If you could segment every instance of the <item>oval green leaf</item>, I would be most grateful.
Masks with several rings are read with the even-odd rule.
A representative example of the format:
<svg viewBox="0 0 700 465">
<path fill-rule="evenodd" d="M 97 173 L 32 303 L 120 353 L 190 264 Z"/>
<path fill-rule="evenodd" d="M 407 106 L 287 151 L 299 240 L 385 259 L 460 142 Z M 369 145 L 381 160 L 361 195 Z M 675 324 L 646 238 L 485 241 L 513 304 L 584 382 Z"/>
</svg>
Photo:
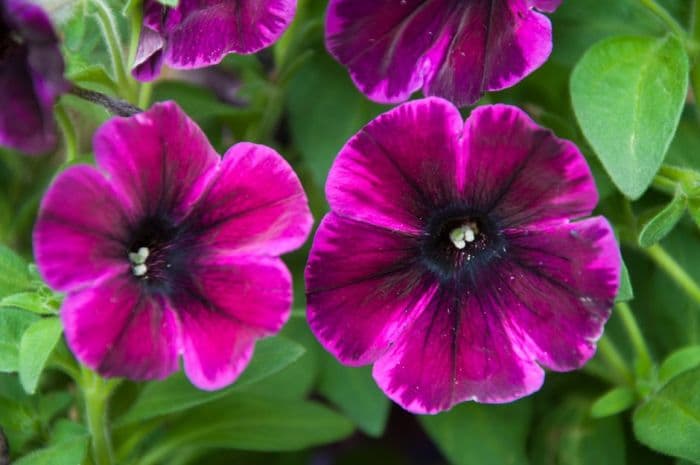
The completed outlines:
<svg viewBox="0 0 700 465">
<path fill-rule="evenodd" d="M 658 378 L 660 384 L 665 384 L 676 376 L 695 367 L 700 365 L 700 345 L 695 345 L 682 348 L 669 355 L 662 363 L 659 369 Z"/>
<path fill-rule="evenodd" d="M 633 390 L 627 387 L 618 387 L 609 391 L 595 401 L 591 407 L 591 416 L 594 418 L 602 418 L 617 414 L 624 411 L 633 406 L 636 398 L 635 393 Z"/>
<path fill-rule="evenodd" d="M 39 319 L 29 327 L 24 333 L 20 342 L 19 359 L 19 378 L 22 385 L 27 393 L 32 394 L 35 392 L 40 376 L 43 371 L 47 361 L 52 353 L 62 334 L 62 326 L 60 320 L 55 317 Z"/>
<path fill-rule="evenodd" d="M 668 455 L 686 459 L 700 464 L 700 368 L 696 368 L 679 375 L 674 378 L 659 391 L 650 397 L 647 402 L 638 408 L 633 417 L 634 432 L 639 441 L 651 448 Z"/>
<path fill-rule="evenodd" d="M 615 184 L 625 195 L 633 199 L 640 197 L 648 187 L 663 161 L 678 125 L 687 92 L 689 67 L 688 59 L 682 44 L 675 36 L 669 35 L 661 38 L 634 36 L 614 37 L 601 41 L 589 49 L 574 69 L 571 79 L 571 91 L 574 110 L 582 130 Z"/>
</svg>

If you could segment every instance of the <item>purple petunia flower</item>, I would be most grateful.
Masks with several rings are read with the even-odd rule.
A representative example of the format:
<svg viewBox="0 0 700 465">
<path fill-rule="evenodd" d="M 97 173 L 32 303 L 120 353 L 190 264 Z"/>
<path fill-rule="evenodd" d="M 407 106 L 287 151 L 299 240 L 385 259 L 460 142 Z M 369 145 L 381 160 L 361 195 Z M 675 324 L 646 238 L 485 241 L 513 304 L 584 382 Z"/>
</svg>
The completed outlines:
<svg viewBox="0 0 700 465">
<path fill-rule="evenodd" d="M 578 368 L 592 356 L 617 291 L 621 258 L 610 225 L 602 216 L 570 222 L 590 214 L 597 202 L 597 194 L 588 165 L 576 146 L 539 127 L 518 108 L 502 105 L 480 107 L 464 123 L 457 109 L 443 99 L 431 98 L 407 103 L 376 118 L 351 139 L 341 151 L 330 172 L 326 190 L 331 209 L 316 234 L 306 271 L 309 323 L 320 342 L 343 363 L 350 365 L 374 364 L 373 374 L 380 387 L 404 408 L 417 413 L 436 413 L 465 400 L 494 403 L 511 401 L 538 390 L 544 380 L 543 366 L 559 372 Z"/>
<path fill-rule="evenodd" d="M 25 0 L 0 0 L 0 100 L 3 104 L 3 110 L 0 114 L 0 145 L 6 146 L 31 154 L 39 154 L 49 151 L 55 146 L 57 139 L 55 122 L 53 116 L 53 105 L 58 95 L 68 90 L 70 84 L 63 78 L 64 64 L 58 45 L 58 39 L 47 15 L 41 8 Z"/>
<path fill-rule="evenodd" d="M 298 248 L 307 238 L 312 221 L 303 187 L 289 165 L 272 148 L 243 142 L 229 148 L 222 161 L 199 128 L 173 103 L 163 103 L 131 118 L 113 118 L 98 130 L 94 143 L 97 166 L 74 166 L 58 176 L 43 199 L 34 235 L 35 255 L 40 272 L 51 287 L 67 294 L 60 312 L 69 345 L 81 361 L 106 376 L 123 376 L 133 379 L 160 379 L 178 369 L 178 355 L 182 353 L 186 375 L 202 389 L 217 389 L 234 381 L 250 360 L 256 339 L 278 332 L 291 312 L 291 276 L 278 255 Z"/>
<path fill-rule="evenodd" d="M 145 0 L 143 26 L 132 74 L 141 81 L 150 81 L 158 76 L 163 63 L 178 69 L 199 68 L 219 63 L 228 53 L 251 54 L 269 46 L 279 38 L 292 21 L 296 8 L 296 0 L 181 0 L 176 8 L 163 6 L 156 0 Z"/>
<path fill-rule="evenodd" d="M 475 103 L 484 92 L 503 89 L 514 85 L 545 62 L 552 49 L 551 25 L 547 17 L 538 11 L 553 12 L 562 0 L 330 0 L 326 22 L 326 42 L 328 50 L 340 63 L 346 66 L 359 89 L 373 100 L 383 103 L 403 102 L 415 91 L 422 88 L 425 95 L 443 96 L 459 106 Z"/>
</svg>

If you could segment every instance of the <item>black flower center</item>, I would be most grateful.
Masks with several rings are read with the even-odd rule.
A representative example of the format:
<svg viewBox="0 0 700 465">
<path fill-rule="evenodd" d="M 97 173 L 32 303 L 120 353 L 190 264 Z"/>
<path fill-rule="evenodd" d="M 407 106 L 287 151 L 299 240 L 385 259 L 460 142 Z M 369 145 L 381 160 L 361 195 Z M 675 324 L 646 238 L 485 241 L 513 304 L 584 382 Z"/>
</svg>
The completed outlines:
<svg viewBox="0 0 700 465">
<path fill-rule="evenodd" d="M 421 245 L 421 261 L 441 282 L 459 285 L 476 285 L 480 274 L 488 271 L 489 265 L 505 255 L 507 245 L 497 220 L 489 215 L 464 206 L 454 205 L 436 211 L 427 223 Z"/>
<path fill-rule="evenodd" d="M 187 261 L 185 252 L 187 245 L 179 228 L 165 217 L 159 216 L 145 218 L 132 229 L 125 253 L 126 257 L 129 261 L 134 278 L 153 292 L 169 294 L 186 275 Z"/>
</svg>

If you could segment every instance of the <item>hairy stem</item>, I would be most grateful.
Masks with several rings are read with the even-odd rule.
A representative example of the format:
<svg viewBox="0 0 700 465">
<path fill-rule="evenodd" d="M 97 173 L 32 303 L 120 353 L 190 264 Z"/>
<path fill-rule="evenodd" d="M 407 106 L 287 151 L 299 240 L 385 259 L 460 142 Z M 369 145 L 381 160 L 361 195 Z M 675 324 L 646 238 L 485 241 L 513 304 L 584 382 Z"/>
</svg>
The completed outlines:
<svg viewBox="0 0 700 465">
<path fill-rule="evenodd" d="M 88 430 L 90 434 L 92 446 L 92 454 L 95 465 L 115 465 L 110 428 L 108 420 L 108 401 L 114 389 L 118 383 L 114 381 L 109 381 L 102 378 L 97 374 L 87 368 L 83 368 L 83 376 L 80 384 L 83 392 L 85 403 L 85 412 Z"/>
<path fill-rule="evenodd" d="M 69 164 L 77 158 L 78 154 L 78 140 L 77 133 L 73 124 L 62 103 L 57 103 L 54 108 L 55 116 L 62 133 L 66 152 L 65 164 Z"/>
<path fill-rule="evenodd" d="M 622 384 L 632 384 L 633 376 L 628 367 L 627 364 L 617 348 L 610 338 L 604 334 L 598 342 L 598 354 L 612 372 L 616 380 Z"/>
<path fill-rule="evenodd" d="M 643 374 L 648 374 L 651 369 L 653 364 L 651 354 L 640 328 L 629 305 L 623 302 L 619 302 L 616 306 L 617 311 L 621 318 L 625 329 L 633 346 L 637 357 L 639 370 Z"/>
<path fill-rule="evenodd" d="M 685 43 L 687 38 L 687 34 L 683 27 L 670 15 L 666 9 L 653 0 L 640 0 L 641 3 L 649 10 L 657 16 L 660 20 L 664 22 L 667 27 Z"/>
<path fill-rule="evenodd" d="M 112 113 L 119 116 L 130 116 L 142 112 L 142 109 L 126 101 L 114 98 L 98 92 L 82 88 L 77 86 L 73 86 L 70 93 L 80 98 L 102 106 Z"/>
</svg>

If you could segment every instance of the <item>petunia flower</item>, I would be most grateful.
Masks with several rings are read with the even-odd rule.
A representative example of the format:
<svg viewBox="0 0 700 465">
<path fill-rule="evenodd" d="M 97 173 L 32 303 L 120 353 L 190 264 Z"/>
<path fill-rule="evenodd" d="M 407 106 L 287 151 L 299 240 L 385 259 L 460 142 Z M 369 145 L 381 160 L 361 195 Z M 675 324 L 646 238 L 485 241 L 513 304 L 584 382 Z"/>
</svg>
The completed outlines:
<svg viewBox="0 0 700 465">
<path fill-rule="evenodd" d="M 485 91 L 500 90 L 514 85 L 545 62 L 552 49 L 551 21 L 541 12 L 553 12 L 562 0 L 330 0 L 326 21 L 326 45 L 331 54 L 348 69 L 357 87 L 372 100 L 383 103 L 394 103 L 406 100 L 413 92 L 422 88 L 424 95 L 444 97 L 459 106 L 475 103 Z"/>
<path fill-rule="evenodd" d="M 256 339 L 278 332 L 291 313 L 291 277 L 278 255 L 298 248 L 307 237 L 312 221 L 303 188 L 289 165 L 271 148 L 249 143 L 236 144 L 220 159 L 198 127 L 172 102 L 154 105 L 149 111 L 127 118 L 112 118 L 97 131 L 94 144 L 97 167 L 83 165 L 71 167 L 56 178 L 43 199 L 34 233 L 35 258 L 42 276 L 53 289 L 67 293 L 60 312 L 69 346 L 82 362 L 107 377 L 120 376 L 138 380 L 163 378 L 178 369 L 178 356 L 182 354 L 185 372 L 194 385 L 204 389 L 217 389 L 234 381 L 250 360 Z"/>
<path fill-rule="evenodd" d="M 29 154 L 39 154 L 51 150 L 57 143 L 56 127 L 53 115 L 53 105 L 58 95 L 68 90 L 70 84 L 63 78 L 64 64 L 59 48 L 58 39 L 47 15 L 41 8 L 25 0 L 0 0 L 0 102 L 3 102 L 3 109 L 0 113 L 0 145 L 10 147 Z"/>
<path fill-rule="evenodd" d="M 374 364 L 373 375 L 381 389 L 404 408 L 417 413 L 435 413 L 467 400 L 490 403 L 508 402 L 538 390 L 543 382 L 543 367 L 562 372 L 582 366 L 593 354 L 618 288 L 620 255 L 609 223 L 602 217 L 587 218 L 598 201 L 590 169 L 575 145 L 538 126 L 518 108 L 502 105 L 479 107 L 464 123 L 457 109 L 445 100 L 430 98 L 404 104 L 374 119 L 343 147 L 330 172 L 325 190 L 331 209 L 318 229 L 307 266 L 308 319 L 313 332 L 326 349 L 346 365 Z"/>
<path fill-rule="evenodd" d="M 142 81 L 149 81 L 157 77 L 163 64 L 179 69 L 201 68 L 219 63 L 228 53 L 251 54 L 271 45 L 281 36 L 293 19 L 296 9 L 296 0 L 181 0 L 176 8 L 163 6 L 156 0 L 145 0 L 143 25 L 132 73 L 134 77 Z"/>
</svg>

